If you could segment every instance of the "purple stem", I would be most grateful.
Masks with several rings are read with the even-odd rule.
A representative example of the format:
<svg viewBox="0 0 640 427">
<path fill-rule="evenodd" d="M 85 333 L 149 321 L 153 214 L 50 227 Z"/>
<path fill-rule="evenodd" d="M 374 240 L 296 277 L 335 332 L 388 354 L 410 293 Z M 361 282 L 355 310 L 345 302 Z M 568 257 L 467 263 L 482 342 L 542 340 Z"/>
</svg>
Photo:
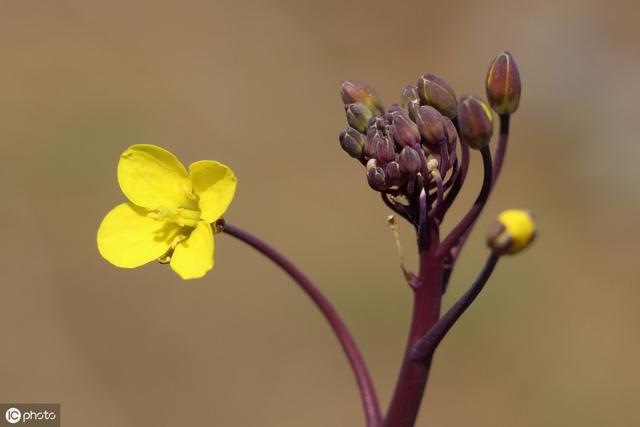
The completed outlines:
<svg viewBox="0 0 640 427">
<path fill-rule="evenodd" d="M 380 427 L 382 418 L 374 386 L 364 360 L 356 344 L 343 321 L 327 299 L 306 275 L 299 270 L 294 264 L 269 245 L 253 235 L 233 225 L 225 223 L 223 231 L 249 245 L 264 255 L 281 268 L 294 280 L 311 299 L 327 320 L 339 341 L 349 361 L 357 381 L 365 413 L 367 427 Z"/>
<path fill-rule="evenodd" d="M 453 203 L 464 183 L 468 171 L 470 156 L 469 148 L 467 144 L 461 142 L 461 148 L 462 154 L 460 167 L 455 171 L 455 175 L 453 178 L 453 184 L 450 190 L 447 194 L 444 201 L 444 209 L 442 213 L 442 218 L 444 216 Z"/>
<path fill-rule="evenodd" d="M 412 350 L 411 355 L 413 360 L 425 362 L 429 361 L 432 357 L 436 349 L 446 334 L 478 296 L 492 273 L 499 258 L 499 255 L 492 253 L 487 260 L 482 270 L 470 288 L 424 336 L 417 341 Z"/>
<path fill-rule="evenodd" d="M 493 178 L 492 180 L 494 185 L 501 171 L 503 162 L 505 157 L 508 139 L 509 131 L 510 115 L 506 114 L 504 115 L 500 115 L 500 136 L 497 145 L 494 158 L 493 167 Z"/>
<path fill-rule="evenodd" d="M 486 146 L 480 150 L 482 155 L 484 172 L 483 182 L 481 190 L 476 200 L 473 205 L 467 213 L 462 219 L 443 241 L 439 251 L 439 255 L 444 256 L 448 254 L 453 247 L 457 245 L 459 241 L 476 221 L 486 202 L 491 191 L 492 183 L 492 166 L 491 153 L 488 147 Z"/>
<path fill-rule="evenodd" d="M 384 421 L 383 427 L 413 427 L 417 417 L 426 385 L 430 368 L 430 362 L 416 361 L 411 356 L 411 352 L 415 343 L 438 321 L 440 310 L 442 279 L 442 261 L 435 256 L 435 251 L 423 251 L 420 255 L 420 269 L 418 277 L 418 285 L 415 290 L 413 312 L 409 335 L 402 364 L 388 411 Z"/>
<path fill-rule="evenodd" d="M 493 162 L 492 182 L 491 191 L 492 191 L 500 174 L 506 153 L 506 149 L 508 144 L 509 132 L 510 115 L 506 114 L 507 115 L 500 115 L 500 133 Z M 471 226 L 466 231 L 460 238 L 457 244 L 451 249 L 450 258 L 451 256 L 450 267 L 445 272 L 445 290 L 449 281 L 455 261 L 459 255 L 471 231 Z"/>
<path fill-rule="evenodd" d="M 443 201 L 444 188 L 441 175 L 436 173 L 433 177 L 436 184 L 436 199 L 434 208 L 429 212 L 429 219 L 433 218 L 439 222 L 444 208 L 444 199 Z"/>
<path fill-rule="evenodd" d="M 414 299 L 412 319 L 402 364 L 388 411 L 383 423 L 383 427 L 413 427 L 417 417 L 426 385 L 430 367 L 430 362 L 415 361 L 411 357 L 411 352 L 414 345 L 437 321 L 439 317 L 443 282 L 443 260 L 437 256 L 439 237 L 437 225 L 432 221 L 426 222 L 428 209 L 427 202 L 428 197 L 420 197 L 421 224 L 419 228 L 418 245 L 420 252 L 420 263 L 419 272 L 414 288 Z"/>
</svg>

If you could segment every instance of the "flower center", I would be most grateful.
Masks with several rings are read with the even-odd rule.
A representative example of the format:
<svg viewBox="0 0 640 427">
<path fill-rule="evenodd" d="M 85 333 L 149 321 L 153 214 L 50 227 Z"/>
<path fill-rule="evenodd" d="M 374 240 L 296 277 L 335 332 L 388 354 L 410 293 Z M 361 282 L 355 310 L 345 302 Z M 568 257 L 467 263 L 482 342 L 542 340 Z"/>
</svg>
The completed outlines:
<svg viewBox="0 0 640 427">
<path fill-rule="evenodd" d="M 175 223 L 182 227 L 186 226 L 191 227 L 196 227 L 200 219 L 201 211 L 183 208 L 166 209 L 168 208 L 160 208 L 150 211 L 147 216 L 160 221 Z"/>
</svg>

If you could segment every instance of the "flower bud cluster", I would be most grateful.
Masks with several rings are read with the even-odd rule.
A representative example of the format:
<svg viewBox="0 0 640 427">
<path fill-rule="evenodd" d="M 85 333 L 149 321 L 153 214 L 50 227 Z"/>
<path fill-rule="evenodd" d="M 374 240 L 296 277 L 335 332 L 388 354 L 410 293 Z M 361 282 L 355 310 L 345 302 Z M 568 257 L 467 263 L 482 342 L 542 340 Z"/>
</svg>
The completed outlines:
<svg viewBox="0 0 640 427">
<path fill-rule="evenodd" d="M 452 120 L 456 117 L 458 108 L 457 99 L 452 88 L 440 78 L 432 75 L 423 75 L 415 86 L 407 86 L 401 93 L 401 104 L 393 104 L 386 110 L 375 90 L 368 84 L 356 81 L 345 81 L 342 85 L 341 94 L 344 104 L 349 127 L 340 134 L 340 143 L 345 152 L 365 164 L 367 180 L 370 186 L 377 191 L 395 191 L 399 193 L 410 194 L 415 193 L 416 183 L 429 182 L 429 175 L 431 171 L 427 169 L 427 158 L 435 158 L 439 167 L 438 171 L 443 177 L 452 168 L 453 162 L 450 157 L 455 155 L 458 132 Z"/>
<path fill-rule="evenodd" d="M 503 119 L 517 110 L 519 104 L 521 89 L 520 77 L 517 65 L 509 52 L 503 52 L 494 58 L 487 73 L 485 87 L 488 103 L 474 96 L 457 97 L 453 87 L 440 77 L 430 74 L 420 76 L 415 85 L 405 86 L 400 95 L 400 103 L 385 107 L 376 90 L 369 84 L 353 80 L 343 82 L 340 91 L 349 127 L 341 132 L 339 139 L 341 146 L 346 153 L 366 166 L 366 178 L 371 188 L 392 197 L 395 204 L 399 195 L 402 202 L 415 208 L 418 204 L 418 196 L 424 188 L 431 203 L 442 199 L 446 192 L 452 194 L 444 204 L 450 206 L 459 191 L 468 167 L 468 148 L 483 151 L 483 157 L 494 134 L 494 111 Z"/>
</svg>

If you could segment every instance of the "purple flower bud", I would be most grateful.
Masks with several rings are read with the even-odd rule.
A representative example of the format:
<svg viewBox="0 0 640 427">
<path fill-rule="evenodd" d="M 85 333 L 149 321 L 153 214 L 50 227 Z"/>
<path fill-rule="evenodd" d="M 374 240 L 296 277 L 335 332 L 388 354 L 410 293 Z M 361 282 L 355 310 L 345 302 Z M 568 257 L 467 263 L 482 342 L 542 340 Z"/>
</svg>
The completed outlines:
<svg viewBox="0 0 640 427">
<path fill-rule="evenodd" d="M 476 149 L 480 149 L 488 145 L 493 134 L 493 116 L 491 111 L 485 103 L 472 96 L 465 96 L 461 98 L 458 108 L 458 120 L 460 133 L 459 135 L 462 142 L 468 144 L 470 148 Z"/>
<path fill-rule="evenodd" d="M 399 155 L 398 162 L 400 166 L 401 171 L 406 174 L 412 176 L 416 174 L 421 168 L 421 161 L 419 153 L 414 149 L 410 147 L 406 146 L 402 150 Z"/>
<path fill-rule="evenodd" d="M 416 124 L 407 117 L 402 115 L 396 115 L 393 120 L 392 124 L 391 133 L 396 143 L 401 146 L 412 146 L 420 142 L 420 133 Z"/>
<path fill-rule="evenodd" d="M 417 116 L 417 125 L 421 135 L 430 145 L 435 146 L 439 145 L 448 140 L 445 128 L 444 118 L 440 112 L 433 107 L 426 105 L 419 108 Z"/>
<path fill-rule="evenodd" d="M 457 111 L 457 101 L 454 90 L 447 82 L 432 74 L 425 74 L 418 80 L 417 89 L 418 94 L 423 103 L 431 106 L 435 108 L 444 115 L 450 118 L 456 117 Z"/>
<path fill-rule="evenodd" d="M 391 115 L 392 118 L 395 112 L 396 113 L 406 114 L 406 112 L 404 108 L 398 104 L 393 103 L 387 110 Z"/>
<path fill-rule="evenodd" d="M 447 136 L 448 144 L 451 145 L 455 144 L 458 138 L 458 133 L 453 123 L 448 117 L 444 116 L 443 115 L 443 119 L 445 127 L 445 131 Z"/>
<path fill-rule="evenodd" d="M 347 80 L 342 83 L 340 91 L 341 97 L 345 105 L 359 103 L 364 105 L 375 114 L 381 114 L 384 110 L 384 108 L 381 100 L 373 87 L 364 82 L 352 80 Z"/>
<path fill-rule="evenodd" d="M 367 179 L 369 184 L 374 190 L 381 191 L 385 189 L 386 185 L 386 178 L 384 170 L 380 167 L 372 167 L 367 170 Z"/>
<path fill-rule="evenodd" d="M 350 126 L 361 132 L 365 132 L 367 128 L 368 123 L 372 116 L 371 111 L 363 104 L 359 103 L 349 104 L 346 108 L 347 121 Z"/>
<path fill-rule="evenodd" d="M 403 175 L 401 171 L 400 166 L 398 162 L 393 161 L 387 164 L 385 168 L 385 173 L 387 182 L 391 185 L 400 185 L 403 180 Z"/>
<path fill-rule="evenodd" d="M 380 116 L 375 116 L 374 123 L 373 123 L 376 129 L 380 130 L 383 134 L 386 134 L 387 128 L 388 126 L 384 118 Z"/>
<path fill-rule="evenodd" d="M 512 55 L 507 50 L 497 56 L 493 61 L 488 71 L 486 82 L 486 92 L 489 103 L 494 111 L 499 114 L 512 114 L 518 109 L 521 93 L 521 83 L 519 71 L 516 63 Z"/>
<path fill-rule="evenodd" d="M 365 139 L 364 135 L 356 130 L 352 128 L 348 128 L 341 132 L 339 139 L 340 144 L 344 151 L 352 157 L 358 159 L 362 158 Z"/>
<path fill-rule="evenodd" d="M 388 137 L 383 137 L 378 140 L 376 147 L 376 157 L 379 161 L 383 163 L 387 163 L 395 160 L 396 155 L 395 151 L 395 147 L 393 141 Z"/>
<path fill-rule="evenodd" d="M 376 130 L 372 132 L 368 132 L 367 136 L 364 143 L 364 153 L 367 158 L 377 158 L 377 144 L 381 141 L 383 137 L 379 131 Z"/>
</svg>

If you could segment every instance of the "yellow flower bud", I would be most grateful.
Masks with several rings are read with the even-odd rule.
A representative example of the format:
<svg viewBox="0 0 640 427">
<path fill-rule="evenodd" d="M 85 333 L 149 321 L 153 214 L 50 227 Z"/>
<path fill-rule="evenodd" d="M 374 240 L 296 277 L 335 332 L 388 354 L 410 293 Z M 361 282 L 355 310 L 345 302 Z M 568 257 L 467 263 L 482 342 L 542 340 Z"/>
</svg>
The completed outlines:
<svg viewBox="0 0 640 427">
<path fill-rule="evenodd" d="M 495 252 L 502 254 L 514 254 L 526 248 L 533 240 L 536 233 L 536 229 L 532 214 L 529 211 L 517 209 L 509 209 L 500 213 L 497 219 L 489 228 L 487 235 L 487 245 Z"/>
</svg>

